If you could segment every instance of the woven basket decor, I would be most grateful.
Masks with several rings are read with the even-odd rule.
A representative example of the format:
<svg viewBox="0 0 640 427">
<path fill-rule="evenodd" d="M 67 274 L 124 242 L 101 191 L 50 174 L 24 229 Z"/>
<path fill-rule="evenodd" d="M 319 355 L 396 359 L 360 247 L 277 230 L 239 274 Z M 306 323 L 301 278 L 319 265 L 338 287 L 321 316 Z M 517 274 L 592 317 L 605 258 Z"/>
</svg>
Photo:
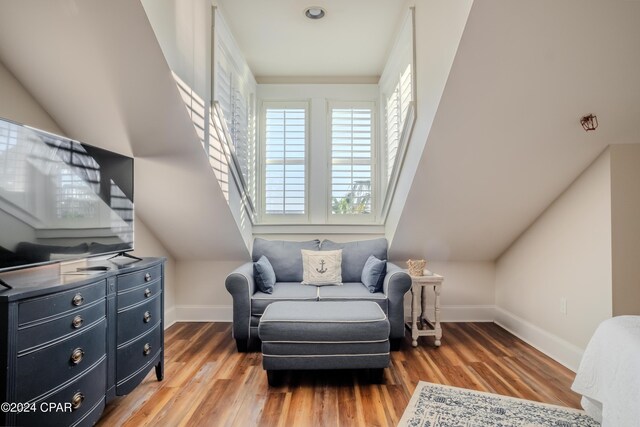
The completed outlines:
<svg viewBox="0 0 640 427">
<path fill-rule="evenodd" d="M 423 272 L 426 265 L 426 260 L 422 259 L 423 260 L 413 260 L 409 259 L 407 262 L 409 273 L 412 276 L 423 276 Z"/>
</svg>

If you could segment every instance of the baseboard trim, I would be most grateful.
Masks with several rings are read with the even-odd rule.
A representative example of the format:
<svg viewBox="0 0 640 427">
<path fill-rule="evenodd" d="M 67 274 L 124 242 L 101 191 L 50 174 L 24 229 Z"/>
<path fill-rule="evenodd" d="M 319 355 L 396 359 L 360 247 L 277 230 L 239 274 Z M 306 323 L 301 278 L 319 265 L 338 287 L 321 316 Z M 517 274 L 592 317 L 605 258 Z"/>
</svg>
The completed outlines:
<svg viewBox="0 0 640 427">
<path fill-rule="evenodd" d="M 232 305 L 179 305 L 175 307 L 175 321 L 194 322 L 209 322 L 216 321 L 231 322 L 233 319 Z M 450 305 L 441 307 L 441 322 L 494 322 L 494 305 Z M 433 307 L 428 307 L 429 313 L 433 313 Z M 410 313 L 410 308 L 404 312 Z"/>
<path fill-rule="evenodd" d="M 495 307 L 495 317 L 494 322 L 506 330 L 574 372 L 578 369 L 584 350 L 553 334 L 517 316 L 510 312 L 499 307 Z"/>
<path fill-rule="evenodd" d="M 495 307 L 492 305 L 447 305 L 445 306 L 441 306 L 440 315 L 441 322 L 493 322 L 495 317 L 494 313 Z M 430 319 L 433 320 L 434 306 L 427 306 L 427 312 Z M 405 307 L 405 316 L 406 321 L 410 321 L 411 308 L 406 306 Z"/>
<path fill-rule="evenodd" d="M 493 322 L 574 372 L 577 370 L 584 350 L 553 334 L 519 317 L 508 311 L 493 305 L 447 305 L 441 307 L 441 322 Z M 233 318 L 232 305 L 178 305 L 165 311 L 165 326 L 169 327 L 176 322 L 231 322 Z M 428 312 L 432 317 L 433 306 L 427 306 Z M 410 314 L 410 308 L 405 308 L 405 313 Z"/>
<path fill-rule="evenodd" d="M 176 315 L 176 320 L 182 322 L 231 322 L 233 319 L 233 311 L 231 305 L 178 305 L 175 307 Z"/>
<path fill-rule="evenodd" d="M 177 322 L 175 306 L 164 310 L 166 311 L 165 312 L 164 319 L 164 328 L 165 330 Z"/>
</svg>

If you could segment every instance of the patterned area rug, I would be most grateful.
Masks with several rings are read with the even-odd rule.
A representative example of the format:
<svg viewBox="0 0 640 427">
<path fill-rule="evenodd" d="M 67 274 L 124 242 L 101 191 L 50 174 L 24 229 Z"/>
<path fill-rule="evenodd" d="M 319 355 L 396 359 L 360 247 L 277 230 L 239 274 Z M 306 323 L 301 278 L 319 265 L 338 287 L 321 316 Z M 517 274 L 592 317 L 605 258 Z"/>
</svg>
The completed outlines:
<svg viewBox="0 0 640 427">
<path fill-rule="evenodd" d="M 493 426 L 506 427 L 537 427 L 541 426 L 576 427 L 596 427 L 601 425 L 583 412 L 579 410 L 493 394 L 448 386 L 439 385 L 420 381 L 400 421 L 398 426 L 423 427 L 489 427 Z"/>
</svg>

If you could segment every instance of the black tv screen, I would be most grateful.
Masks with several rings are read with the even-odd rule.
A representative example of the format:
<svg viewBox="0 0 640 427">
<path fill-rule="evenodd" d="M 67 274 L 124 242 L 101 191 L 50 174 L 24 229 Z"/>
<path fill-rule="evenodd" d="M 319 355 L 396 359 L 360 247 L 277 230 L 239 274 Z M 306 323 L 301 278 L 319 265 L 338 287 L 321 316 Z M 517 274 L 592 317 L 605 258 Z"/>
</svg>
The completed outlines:
<svg viewBox="0 0 640 427">
<path fill-rule="evenodd" d="M 134 162 L 132 158 L 9 121 L 0 119 L 0 271 L 48 263 L 133 250 L 134 224 Z"/>
</svg>

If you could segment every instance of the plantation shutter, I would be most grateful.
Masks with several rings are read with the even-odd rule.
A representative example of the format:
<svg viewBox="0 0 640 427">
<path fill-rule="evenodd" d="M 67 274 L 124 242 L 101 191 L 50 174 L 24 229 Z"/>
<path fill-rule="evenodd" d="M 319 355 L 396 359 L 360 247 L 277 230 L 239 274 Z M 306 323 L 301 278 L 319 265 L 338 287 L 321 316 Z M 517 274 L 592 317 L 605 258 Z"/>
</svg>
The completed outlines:
<svg viewBox="0 0 640 427">
<path fill-rule="evenodd" d="M 249 152 L 248 123 L 248 103 L 239 90 L 233 89 L 233 112 L 231 134 L 235 153 L 241 168 L 241 173 L 244 175 L 245 181 L 248 181 L 249 173 Z"/>
<path fill-rule="evenodd" d="M 281 108 L 267 107 L 265 117 L 265 214 L 305 214 L 305 197 L 306 179 L 305 175 L 306 141 L 306 108 Z"/>
<path fill-rule="evenodd" d="M 372 108 L 331 108 L 331 214 L 368 214 L 372 212 L 371 206 L 372 188 L 372 140 L 373 112 Z"/>
<path fill-rule="evenodd" d="M 216 99 L 220 106 L 231 141 L 231 148 L 234 153 L 240 167 L 240 172 L 244 178 L 245 182 L 250 182 L 251 154 L 254 147 L 249 130 L 250 116 L 249 103 L 251 98 L 248 94 L 249 90 L 240 78 L 240 74 L 225 46 L 220 45 L 218 51 L 216 82 Z"/>
<path fill-rule="evenodd" d="M 219 51 L 222 57 L 218 61 L 218 65 L 216 77 L 216 99 L 220 105 L 227 128 L 231 134 L 233 127 L 233 123 L 232 119 L 233 115 L 232 82 L 233 78 L 226 52 L 222 47 Z"/>
<path fill-rule="evenodd" d="M 409 65 L 400 75 L 394 90 L 388 98 L 385 107 L 386 123 L 386 134 L 387 148 L 386 152 L 387 158 L 387 180 L 391 177 L 395 163 L 401 135 L 404 128 L 409 107 L 412 100 L 412 88 L 411 65 Z"/>
</svg>

